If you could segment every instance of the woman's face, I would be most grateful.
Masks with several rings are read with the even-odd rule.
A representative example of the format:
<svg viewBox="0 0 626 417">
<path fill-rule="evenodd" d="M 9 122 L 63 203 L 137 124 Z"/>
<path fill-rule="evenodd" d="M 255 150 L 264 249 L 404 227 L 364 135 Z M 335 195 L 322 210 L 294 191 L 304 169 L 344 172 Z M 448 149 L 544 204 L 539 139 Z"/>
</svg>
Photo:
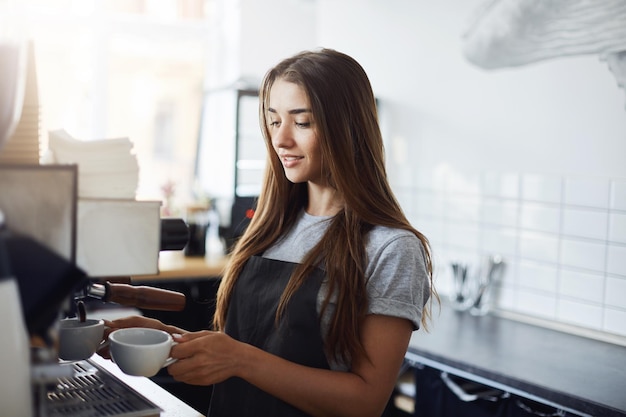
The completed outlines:
<svg viewBox="0 0 626 417">
<path fill-rule="evenodd" d="M 321 154 L 317 137 L 317 131 L 311 110 L 309 100 L 303 89 L 298 85 L 279 78 L 274 82 L 269 95 L 269 105 L 266 117 L 273 147 L 282 163 L 287 179 L 294 183 L 310 182 L 319 183 L 322 178 L 321 167 Z"/>
</svg>

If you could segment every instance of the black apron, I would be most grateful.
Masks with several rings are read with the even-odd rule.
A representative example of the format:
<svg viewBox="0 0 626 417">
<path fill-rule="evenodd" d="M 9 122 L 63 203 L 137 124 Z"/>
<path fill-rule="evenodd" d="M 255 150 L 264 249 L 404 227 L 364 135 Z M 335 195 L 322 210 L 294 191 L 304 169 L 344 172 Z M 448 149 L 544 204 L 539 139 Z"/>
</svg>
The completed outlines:
<svg viewBox="0 0 626 417">
<path fill-rule="evenodd" d="M 258 347 L 263 350 L 293 362 L 315 368 L 330 369 L 324 352 L 317 310 L 317 297 L 324 274 L 321 269 L 317 269 L 310 275 L 292 297 L 278 325 L 275 325 L 275 316 L 279 300 L 297 264 L 263 258 L 255 255 L 245 265 L 237 281 L 230 301 L 226 319 L 225 333 L 238 340 Z M 308 414 L 268 394 L 240 378 L 231 378 L 214 386 L 208 417 L 304 417 Z"/>
</svg>

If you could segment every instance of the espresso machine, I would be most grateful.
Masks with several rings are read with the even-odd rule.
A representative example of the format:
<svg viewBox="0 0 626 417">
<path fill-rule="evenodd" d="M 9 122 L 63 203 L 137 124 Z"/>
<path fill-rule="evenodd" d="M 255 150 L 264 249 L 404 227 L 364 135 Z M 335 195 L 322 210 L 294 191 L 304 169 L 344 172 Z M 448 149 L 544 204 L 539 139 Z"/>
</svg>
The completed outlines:
<svg viewBox="0 0 626 417">
<path fill-rule="evenodd" d="M 13 417 L 98 416 L 155 416 L 161 414 L 158 408 L 88 360 L 71 362 L 58 360 L 56 333 L 61 319 L 75 316 L 91 300 L 101 304 L 157 310 L 181 311 L 186 303 L 184 294 L 132 284 L 130 276 L 158 273 L 158 255 L 161 250 L 182 250 L 187 243 L 189 232 L 183 219 L 160 219 L 160 203 L 107 198 L 79 199 L 78 164 L 39 165 L 39 133 L 37 93 L 33 49 L 21 32 L 21 27 L 4 8 L 0 14 L 0 173 L 0 315 L 2 335 L 0 339 L 0 415 Z"/>
<path fill-rule="evenodd" d="M 81 231 L 81 216 L 77 215 L 81 204 L 76 197 L 76 167 L 0 166 L 0 289 L 0 314 L 4 336 L 0 340 L 0 401 L 3 415 L 33 417 L 74 416 L 153 416 L 161 414 L 158 408 L 88 360 L 69 363 L 59 360 L 55 350 L 55 335 L 59 320 L 78 315 L 77 306 L 92 300 L 98 304 L 180 312 L 185 308 L 186 300 L 183 294 L 162 289 L 132 285 L 129 275 L 153 274 L 158 272 L 158 253 L 162 250 L 182 250 L 188 241 L 188 227 L 182 219 L 161 219 L 156 211 L 156 221 L 150 222 L 157 230 L 148 233 L 140 227 L 135 230 L 125 222 L 118 228 L 116 241 L 107 242 L 113 249 L 125 241 L 136 241 L 142 235 L 135 249 L 138 265 L 126 264 L 128 275 L 106 276 L 93 274 L 86 259 L 96 255 L 81 253 L 80 246 L 90 247 Z M 44 182 L 56 176 L 49 185 Z M 146 257 L 154 261 L 145 264 Z"/>
</svg>

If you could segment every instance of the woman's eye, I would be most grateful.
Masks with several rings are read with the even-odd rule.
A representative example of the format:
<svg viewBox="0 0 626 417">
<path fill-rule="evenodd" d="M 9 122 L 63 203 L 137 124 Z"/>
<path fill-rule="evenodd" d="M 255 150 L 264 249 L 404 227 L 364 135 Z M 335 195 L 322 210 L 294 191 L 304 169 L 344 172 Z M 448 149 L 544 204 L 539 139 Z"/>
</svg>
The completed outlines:
<svg viewBox="0 0 626 417">
<path fill-rule="evenodd" d="M 296 126 L 300 128 L 306 128 L 310 127 L 311 123 L 309 122 L 305 122 L 301 123 L 295 122 Z"/>
<path fill-rule="evenodd" d="M 269 124 L 270 127 L 275 127 L 279 126 L 280 122 L 276 121 L 270 121 Z"/>
</svg>

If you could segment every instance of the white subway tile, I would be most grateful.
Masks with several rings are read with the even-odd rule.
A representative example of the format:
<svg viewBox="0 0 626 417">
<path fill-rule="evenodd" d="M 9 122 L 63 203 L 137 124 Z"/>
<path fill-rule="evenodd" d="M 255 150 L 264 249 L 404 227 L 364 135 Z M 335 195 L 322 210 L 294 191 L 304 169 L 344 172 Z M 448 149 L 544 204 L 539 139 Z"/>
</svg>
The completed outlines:
<svg viewBox="0 0 626 417">
<path fill-rule="evenodd" d="M 400 188 L 395 191 L 396 197 L 400 205 L 405 213 L 410 213 L 414 211 L 413 199 L 414 201 L 413 191 L 407 188 Z"/>
<path fill-rule="evenodd" d="M 601 274 L 588 273 L 577 270 L 561 269 L 559 283 L 559 293 L 564 296 L 597 303 L 603 303 L 604 299 L 604 276 Z"/>
<path fill-rule="evenodd" d="M 616 213 L 611 213 L 609 217 L 609 235 L 608 239 L 613 242 L 617 242 L 626 244 L 626 214 Z"/>
<path fill-rule="evenodd" d="M 555 203 L 560 203 L 562 196 L 562 177 L 532 174 L 524 174 L 522 178 L 522 198 L 525 200 Z"/>
<path fill-rule="evenodd" d="M 626 277 L 626 246 L 608 244 L 608 252 L 607 271 L 608 273 L 620 275 Z"/>
<path fill-rule="evenodd" d="M 487 226 L 482 228 L 482 243 L 484 251 L 490 253 L 499 253 L 510 257 L 516 255 L 517 239 L 517 234 L 514 228 L 492 227 Z"/>
<path fill-rule="evenodd" d="M 561 263 L 568 266 L 581 268 L 603 272 L 605 268 L 606 250 L 606 245 L 603 243 L 598 243 L 569 239 L 562 239 L 561 244 Z"/>
<path fill-rule="evenodd" d="M 482 189 L 483 195 L 501 197 L 511 199 L 515 199 L 519 198 L 520 179 L 519 174 L 513 173 L 484 172 L 482 178 Z"/>
<path fill-rule="evenodd" d="M 442 297 L 446 297 L 454 295 L 454 284 L 449 268 L 444 268 L 441 263 L 436 263 L 437 267 L 434 271 L 433 278 L 434 284 L 436 288 L 438 293 Z"/>
<path fill-rule="evenodd" d="M 481 178 L 480 174 L 472 174 L 465 172 L 461 172 L 450 170 L 447 180 L 447 190 L 454 195 L 463 194 L 479 195 L 481 188 Z"/>
<path fill-rule="evenodd" d="M 483 202 L 481 213 L 482 211 L 482 221 L 487 224 L 494 225 L 512 227 L 517 227 L 518 211 L 518 203 L 515 201 L 506 201 L 495 199 L 488 199 Z"/>
<path fill-rule="evenodd" d="M 617 278 L 608 276 L 606 280 L 606 293 L 605 304 L 613 307 L 617 307 L 626 309 L 626 278 Z"/>
<path fill-rule="evenodd" d="M 478 225 L 466 223 L 449 223 L 450 226 L 447 232 L 447 244 L 455 246 L 460 246 L 469 249 L 477 250 L 479 242 L 479 230 L 477 226 Z"/>
<path fill-rule="evenodd" d="M 456 262 L 465 264 L 472 265 L 476 264 L 478 259 L 480 259 L 480 254 L 477 250 L 473 249 L 469 249 L 461 247 L 447 246 L 445 252 L 445 254 L 443 254 L 447 260 L 448 264 L 451 262 Z"/>
<path fill-rule="evenodd" d="M 563 228 L 562 233 L 567 236 L 582 237 L 597 239 L 606 240 L 607 236 L 608 212 L 604 211 L 567 208 L 563 210 Z"/>
<path fill-rule="evenodd" d="M 449 173 L 450 169 L 449 165 L 445 163 L 440 163 L 433 169 L 427 172 L 420 171 L 422 175 L 419 176 L 418 183 L 421 187 L 428 188 L 432 189 L 436 191 L 443 191 L 447 190 L 447 186 Z"/>
<path fill-rule="evenodd" d="M 557 303 L 556 298 L 553 294 L 541 293 L 520 289 L 517 294 L 516 309 L 518 311 L 533 316 L 554 320 L 556 317 L 556 305 Z"/>
<path fill-rule="evenodd" d="M 521 261 L 519 267 L 519 286 L 529 289 L 533 289 L 546 292 L 556 293 L 557 289 L 558 271 L 557 267 L 555 266 L 544 265 L 526 261 Z"/>
<path fill-rule="evenodd" d="M 539 261 L 544 261 L 554 263 L 558 263 L 559 252 L 559 242 L 557 237 L 545 234 L 532 232 L 522 231 L 520 239 L 520 257 L 524 259 Z"/>
<path fill-rule="evenodd" d="M 558 234 L 560 226 L 560 211 L 558 207 L 526 202 L 522 203 L 520 219 L 520 227 L 531 230 Z"/>
<path fill-rule="evenodd" d="M 610 207 L 615 210 L 622 210 L 626 211 L 626 180 L 615 180 L 611 182 L 611 203 Z"/>
<path fill-rule="evenodd" d="M 444 223 L 439 219 L 435 219 L 428 217 L 418 217 L 414 219 L 409 219 L 414 227 L 423 234 L 424 234 L 429 241 L 432 246 L 436 243 L 442 243 L 444 234 Z"/>
<path fill-rule="evenodd" d="M 603 313 L 602 308 L 598 305 L 593 305 L 586 303 L 573 301 L 571 300 L 560 299 L 558 302 L 557 311 L 557 319 L 563 322 L 597 330 L 601 330 L 602 328 Z"/>
<path fill-rule="evenodd" d="M 415 195 L 413 204 L 417 213 L 420 215 L 424 215 L 441 218 L 444 216 L 444 209 L 445 207 L 442 193 L 423 191 L 419 191 Z"/>
<path fill-rule="evenodd" d="M 515 294 L 516 294 L 514 289 L 503 285 L 495 292 L 494 302 L 494 306 L 499 309 L 508 310 L 515 310 Z"/>
<path fill-rule="evenodd" d="M 454 220 L 458 220 L 470 222 L 478 222 L 480 218 L 480 200 L 474 196 L 468 196 L 464 197 L 460 196 L 460 197 L 451 198 L 448 200 L 447 215 L 448 218 Z"/>
<path fill-rule="evenodd" d="M 610 197 L 610 183 L 608 180 L 600 179 L 578 178 L 569 178 L 565 180 L 565 204 L 570 205 L 603 208 L 608 208 Z"/>
<path fill-rule="evenodd" d="M 626 336 L 626 311 L 609 308 L 605 308 L 604 313 L 604 321 L 603 330 L 607 332 Z"/>
<path fill-rule="evenodd" d="M 501 175 L 497 172 L 488 171 L 482 173 L 482 195 L 486 196 L 499 197 L 500 195 L 501 179 Z"/>
</svg>

